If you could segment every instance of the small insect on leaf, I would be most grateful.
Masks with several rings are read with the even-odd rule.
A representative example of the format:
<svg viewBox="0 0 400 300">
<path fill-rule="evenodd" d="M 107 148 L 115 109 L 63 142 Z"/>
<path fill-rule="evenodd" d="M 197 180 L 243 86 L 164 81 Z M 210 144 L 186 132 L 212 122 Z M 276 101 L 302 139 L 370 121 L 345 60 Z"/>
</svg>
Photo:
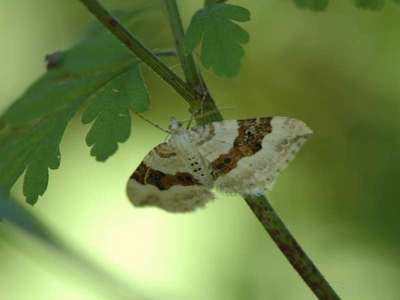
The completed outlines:
<svg viewBox="0 0 400 300">
<path fill-rule="evenodd" d="M 249 34 L 240 26 L 235 22 L 244 22 L 250 20 L 250 12 L 246 9 L 242 7 L 234 5 L 222 3 L 211 4 L 196 12 L 192 18 L 191 22 L 185 36 L 185 50 L 189 55 L 201 41 L 201 62 L 207 69 L 211 68 L 218 76 L 229 77 L 235 76 L 239 72 L 241 59 L 244 55 L 244 51 L 241 45 L 249 42 Z"/>
<path fill-rule="evenodd" d="M 47 70 L 53 69 L 59 66 L 62 62 L 64 57 L 64 53 L 61 51 L 56 51 L 56 52 L 46 55 L 45 58 L 46 66 Z"/>
</svg>

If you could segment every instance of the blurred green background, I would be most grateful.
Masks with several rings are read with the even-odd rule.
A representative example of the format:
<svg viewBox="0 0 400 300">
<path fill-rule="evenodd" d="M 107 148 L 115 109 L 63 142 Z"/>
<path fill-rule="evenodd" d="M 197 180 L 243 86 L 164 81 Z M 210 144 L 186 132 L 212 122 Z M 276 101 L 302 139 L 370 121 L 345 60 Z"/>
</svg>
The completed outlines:
<svg viewBox="0 0 400 300">
<path fill-rule="evenodd" d="M 292 232 L 343 299 L 400 299 L 400 238 L 398 181 L 400 176 L 400 123 L 398 117 L 400 110 L 400 7 L 389 2 L 381 12 L 373 12 L 356 9 L 350 1 L 332 1 L 325 12 L 317 13 L 297 9 L 291 1 L 231 1 L 249 8 L 253 19 L 244 25 L 251 35 L 240 75 L 232 79 L 222 79 L 205 70 L 204 75 L 214 97 L 228 119 L 273 115 L 285 115 L 302 119 L 316 132 L 278 181 L 269 198 Z M 131 283 L 133 287 L 150 299 L 313 299 L 313 295 L 278 250 L 241 198 L 222 195 L 205 209 L 189 214 L 174 215 L 153 208 L 141 209 L 133 208 L 125 197 L 125 182 L 145 154 L 166 136 L 161 132 L 135 117 L 132 136 L 107 163 L 97 163 L 89 154 L 84 138 L 89 126 L 83 126 L 77 117 L 67 130 L 62 143 L 62 161 L 60 169 L 52 171 L 47 192 L 31 210 L 83 254 L 88 256 L 115 276 Z M 43 58 L 46 54 L 68 47 L 82 37 L 91 18 L 78 0 L 0 0 L 1 65 L 0 70 L 0 111 L 4 110 L 34 80 L 45 72 Z M 111 299 L 89 283 L 91 276 L 76 276 L 62 261 L 19 232 L 0 226 L 0 299 L 10 300 L 19 299 Z M 131 9 L 152 3 L 152 9 L 138 21 L 136 32 L 152 49 L 172 47 L 169 29 L 161 1 L 104 1 L 108 8 Z M 183 120 L 189 117 L 186 105 L 173 90 L 145 67 L 145 76 L 151 95 L 152 107 L 145 116 L 166 128 L 171 114 Z M 186 24 L 194 11 L 203 1 L 180 1 L 179 5 Z M 175 70 L 180 71 L 175 59 L 164 60 Z M 20 180 L 12 193 L 21 200 Z"/>
</svg>

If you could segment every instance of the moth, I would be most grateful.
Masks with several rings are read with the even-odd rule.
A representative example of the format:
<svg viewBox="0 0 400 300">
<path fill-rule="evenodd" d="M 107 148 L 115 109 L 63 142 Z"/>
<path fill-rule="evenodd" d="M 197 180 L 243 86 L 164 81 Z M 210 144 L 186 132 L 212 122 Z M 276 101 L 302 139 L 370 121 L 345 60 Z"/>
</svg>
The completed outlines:
<svg viewBox="0 0 400 300">
<path fill-rule="evenodd" d="M 306 140 L 313 132 L 302 121 L 286 117 L 275 116 L 241 120 L 226 120 L 188 129 L 183 127 L 176 119 L 172 117 L 169 130 L 170 135 L 166 142 L 160 144 L 150 151 L 130 177 L 127 184 L 127 195 L 133 205 L 141 207 L 146 206 L 155 206 L 170 212 L 187 212 L 203 206 L 216 197 L 211 190 L 215 187 L 222 192 L 244 194 L 259 194 L 271 190 L 278 175 L 294 157 Z"/>
</svg>

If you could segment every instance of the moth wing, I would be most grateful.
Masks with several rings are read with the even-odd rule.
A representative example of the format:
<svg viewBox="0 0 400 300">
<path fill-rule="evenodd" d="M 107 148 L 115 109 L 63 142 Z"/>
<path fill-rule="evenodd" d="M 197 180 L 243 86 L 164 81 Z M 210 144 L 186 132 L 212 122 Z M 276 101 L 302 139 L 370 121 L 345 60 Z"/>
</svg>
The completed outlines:
<svg viewBox="0 0 400 300">
<path fill-rule="evenodd" d="M 264 118 L 215 122 L 194 130 L 194 137 L 198 139 L 198 151 L 209 161 L 215 180 L 215 186 L 223 192 L 245 194 L 262 193 L 266 190 L 271 190 L 277 177 L 280 173 L 295 156 L 298 151 L 312 132 L 302 121 L 286 117 L 266 117 Z"/>
<path fill-rule="evenodd" d="M 225 121 L 214 122 L 201 126 L 195 127 L 190 130 L 191 139 L 194 146 L 207 161 L 211 163 L 218 158 L 221 154 L 229 152 L 229 150 L 233 148 L 234 142 L 238 135 L 238 120 L 223 120 Z"/>
<path fill-rule="evenodd" d="M 186 167 L 178 151 L 170 143 L 162 143 L 151 150 L 130 177 L 127 184 L 127 194 L 130 201 L 136 206 L 142 207 L 145 206 L 155 206 L 171 212 L 183 212 L 190 211 L 203 206 L 210 200 L 214 198 L 213 193 L 206 187 L 197 181 Z"/>
</svg>

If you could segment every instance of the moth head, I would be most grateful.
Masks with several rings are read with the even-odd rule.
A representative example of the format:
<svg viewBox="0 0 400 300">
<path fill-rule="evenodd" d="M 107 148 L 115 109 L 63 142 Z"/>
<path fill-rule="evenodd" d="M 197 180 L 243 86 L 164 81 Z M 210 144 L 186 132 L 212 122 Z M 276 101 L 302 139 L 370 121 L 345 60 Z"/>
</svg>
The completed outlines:
<svg viewBox="0 0 400 300">
<path fill-rule="evenodd" d="M 169 128 L 170 131 L 173 132 L 180 131 L 178 130 L 182 128 L 182 123 L 178 121 L 175 117 L 171 117 Z"/>
</svg>

